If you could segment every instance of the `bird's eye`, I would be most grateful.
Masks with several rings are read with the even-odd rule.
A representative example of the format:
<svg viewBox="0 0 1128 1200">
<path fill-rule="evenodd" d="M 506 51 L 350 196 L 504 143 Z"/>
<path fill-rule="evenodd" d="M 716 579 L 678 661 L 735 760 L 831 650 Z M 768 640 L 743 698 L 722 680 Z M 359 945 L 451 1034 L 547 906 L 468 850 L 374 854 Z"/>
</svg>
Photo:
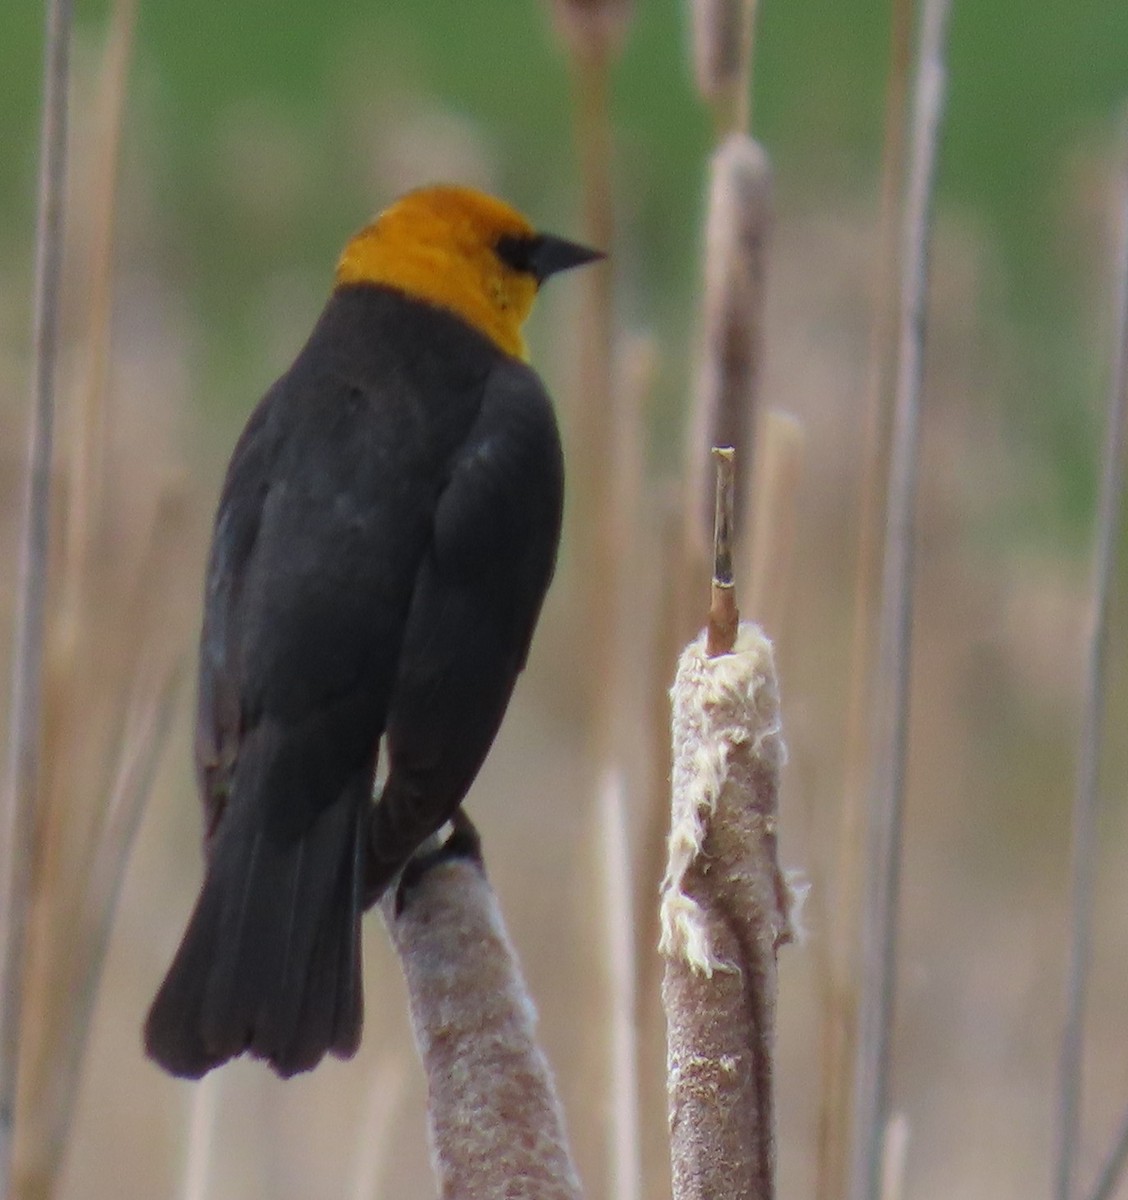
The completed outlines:
<svg viewBox="0 0 1128 1200">
<path fill-rule="evenodd" d="M 541 239 L 535 236 L 523 235 L 503 235 L 496 244 L 496 253 L 501 261 L 516 271 L 527 274 L 536 275 L 535 262 L 535 254 Z"/>
</svg>

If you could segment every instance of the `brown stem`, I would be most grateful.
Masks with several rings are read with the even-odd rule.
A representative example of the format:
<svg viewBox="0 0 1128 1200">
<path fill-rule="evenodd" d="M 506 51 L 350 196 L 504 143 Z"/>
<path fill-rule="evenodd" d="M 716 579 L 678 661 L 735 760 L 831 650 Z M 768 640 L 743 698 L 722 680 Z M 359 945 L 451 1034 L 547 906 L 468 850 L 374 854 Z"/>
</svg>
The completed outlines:
<svg viewBox="0 0 1128 1200">
<path fill-rule="evenodd" d="M 14 1128 L 27 924 L 32 894 L 35 853 L 35 810 L 39 787 L 42 671 L 50 515 L 50 474 L 54 416 L 67 151 L 67 112 L 72 0 L 48 0 L 47 13 L 35 279 L 34 346 L 29 463 L 19 564 L 7 766 L 1 798 L 3 829 L 0 833 L 0 1060 L 0 1196 L 8 1196 Z"/>
<path fill-rule="evenodd" d="M 881 598 L 877 691 L 874 707 L 874 785 L 871 803 L 866 903 L 862 923 L 858 1044 L 855 1065 L 850 1194 L 853 1200 L 865 1200 L 878 1194 L 888 1102 L 888 1079 L 895 984 L 903 809 L 906 773 L 912 619 L 914 542 L 925 321 L 934 179 L 945 91 L 945 49 L 950 0 L 925 0 L 922 14 L 901 264 L 900 331 Z"/>
<path fill-rule="evenodd" d="M 735 598 L 735 585 L 733 571 L 734 452 L 731 447 L 715 448 L 713 452 L 716 466 L 716 487 L 713 564 L 711 599 L 707 628 L 706 652 L 711 657 L 730 653 L 735 645 L 739 616 Z"/>
<path fill-rule="evenodd" d="M 846 1189 L 850 1123 L 851 1069 L 857 1046 L 857 947 L 865 854 L 865 785 L 868 774 L 874 637 L 879 596 L 882 509 L 885 495 L 891 416 L 889 378 L 896 332 L 900 202 L 905 158 L 906 95 L 911 66 L 912 6 L 909 0 L 892 0 L 888 84 L 886 92 L 879 211 L 879 240 L 863 408 L 862 474 L 859 484 L 858 537 L 855 566 L 842 802 L 835 842 L 832 915 L 822 1007 L 822 1055 L 816 1200 L 840 1200 Z"/>
<path fill-rule="evenodd" d="M 1116 338 L 1105 431 L 1102 482 L 1097 519 L 1085 692 L 1072 825 L 1069 961 L 1066 980 L 1066 1000 L 1058 1089 L 1058 1150 L 1055 1179 L 1056 1200 L 1072 1200 L 1077 1150 L 1080 1139 L 1085 1004 L 1091 953 L 1091 930 L 1096 871 L 1099 776 L 1104 719 L 1110 600 L 1116 565 L 1124 482 L 1125 419 L 1128 412 L 1128 176 L 1120 180 L 1119 215 L 1121 228 L 1116 286 Z"/>
</svg>

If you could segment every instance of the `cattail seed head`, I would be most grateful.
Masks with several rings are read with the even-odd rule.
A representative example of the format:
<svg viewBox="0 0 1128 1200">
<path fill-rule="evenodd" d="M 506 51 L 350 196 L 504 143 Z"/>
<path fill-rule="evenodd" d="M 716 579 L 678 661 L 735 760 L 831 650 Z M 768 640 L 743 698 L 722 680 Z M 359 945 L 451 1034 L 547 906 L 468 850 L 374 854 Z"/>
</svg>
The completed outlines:
<svg viewBox="0 0 1128 1200">
<path fill-rule="evenodd" d="M 689 448 L 689 477 L 691 482 L 693 541 L 709 538 L 712 529 L 713 505 L 711 447 L 732 446 L 741 462 L 753 463 L 752 446 L 762 359 L 766 248 L 771 218 L 771 174 L 767 156 L 758 142 L 743 133 L 728 136 L 713 155 L 706 232 L 702 341 Z M 737 493 L 735 519 L 738 535 L 742 524 L 742 493 Z"/>
<path fill-rule="evenodd" d="M 601 57 L 618 52 L 623 44 L 633 13 L 633 0 L 551 0 L 551 9 L 555 27 L 572 52 L 587 57 Z"/>
<path fill-rule="evenodd" d="M 691 0 L 692 49 L 695 80 L 702 98 L 711 104 L 736 101 L 747 88 L 756 0 Z"/>
<path fill-rule="evenodd" d="M 710 658 L 702 636 L 683 652 L 673 690 L 673 772 L 668 864 L 661 895 L 661 951 L 666 960 L 662 992 L 668 1032 L 668 1106 L 674 1196 L 681 1200 L 723 1196 L 732 1200 L 763 1200 L 774 1195 L 773 1047 L 775 1031 L 777 949 L 792 937 L 793 892 L 777 861 L 778 789 L 784 752 L 771 644 L 756 626 L 743 624 L 732 653 Z"/>
</svg>

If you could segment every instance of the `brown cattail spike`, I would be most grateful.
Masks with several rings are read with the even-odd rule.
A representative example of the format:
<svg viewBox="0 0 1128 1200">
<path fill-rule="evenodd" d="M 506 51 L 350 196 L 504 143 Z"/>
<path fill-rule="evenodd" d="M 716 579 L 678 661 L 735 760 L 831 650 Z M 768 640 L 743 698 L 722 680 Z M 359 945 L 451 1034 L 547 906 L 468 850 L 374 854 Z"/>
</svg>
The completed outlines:
<svg viewBox="0 0 1128 1200">
<path fill-rule="evenodd" d="M 430 1138 L 441 1198 L 525 1196 L 545 1200 L 580 1200 L 581 1191 L 566 1138 L 554 1078 L 536 1037 L 536 1015 L 494 893 L 479 862 L 455 857 L 433 864 L 403 897 L 399 913 L 395 895 L 387 895 L 381 908 L 404 972 L 416 1044 L 427 1080 Z"/>
<path fill-rule="evenodd" d="M 766 153 L 754 139 L 742 134 L 732 134 L 718 148 L 711 159 L 708 209 L 705 231 L 705 260 L 701 344 L 689 438 L 689 488 L 697 506 L 687 512 L 687 540 L 701 544 L 708 537 L 708 447 L 733 446 L 744 464 L 751 466 L 763 353 L 763 324 L 767 246 L 771 222 L 771 169 Z M 742 497 L 736 498 L 735 523 L 743 531 Z"/>
<path fill-rule="evenodd" d="M 666 961 L 662 992 L 667 1021 L 668 1108 L 674 1200 L 774 1200 L 774 1061 L 777 949 L 793 938 L 797 894 L 778 865 L 778 794 L 784 756 L 777 684 L 771 644 L 758 627 L 745 623 L 730 654 L 709 658 L 698 637 L 682 653 L 673 690 L 671 814 L 667 869 L 661 892 L 661 951 Z"/>
<path fill-rule="evenodd" d="M 740 616 L 736 604 L 733 571 L 734 449 L 713 447 L 716 472 L 716 492 L 712 592 L 707 635 L 707 654 L 711 657 L 732 652 Z"/>
<path fill-rule="evenodd" d="M 552 0 L 551 7 L 554 23 L 562 38 L 567 44 L 572 53 L 587 57 L 601 58 L 619 53 L 633 14 L 634 4 L 629 0 Z"/>
<path fill-rule="evenodd" d="M 756 0 L 691 0 L 693 65 L 697 87 L 703 99 L 713 107 L 719 127 L 723 129 L 747 129 L 750 111 L 752 48 L 757 5 Z"/>
</svg>

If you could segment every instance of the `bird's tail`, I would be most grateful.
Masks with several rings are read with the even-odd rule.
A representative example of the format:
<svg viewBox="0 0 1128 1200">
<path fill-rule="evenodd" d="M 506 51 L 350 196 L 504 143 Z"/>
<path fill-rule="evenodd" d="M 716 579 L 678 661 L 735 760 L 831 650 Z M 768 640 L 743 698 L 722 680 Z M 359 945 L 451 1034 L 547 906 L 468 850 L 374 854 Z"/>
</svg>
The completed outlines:
<svg viewBox="0 0 1128 1200">
<path fill-rule="evenodd" d="M 207 876 L 180 947 L 148 1014 L 144 1034 L 146 1053 L 172 1074 L 193 1079 L 245 1051 L 266 1060 L 283 1078 L 314 1067 L 328 1051 L 347 1058 L 358 1049 L 363 1014 L 360 938 L 363 861 L 362 829 L 371 787 L 366 777 L 354 780 L 337 802 L 322 810 L 298 836 L 277 832 L 249 805 L 241 812 L 235 803 L 224 815 L 213 844 Z"/>
</svg>

